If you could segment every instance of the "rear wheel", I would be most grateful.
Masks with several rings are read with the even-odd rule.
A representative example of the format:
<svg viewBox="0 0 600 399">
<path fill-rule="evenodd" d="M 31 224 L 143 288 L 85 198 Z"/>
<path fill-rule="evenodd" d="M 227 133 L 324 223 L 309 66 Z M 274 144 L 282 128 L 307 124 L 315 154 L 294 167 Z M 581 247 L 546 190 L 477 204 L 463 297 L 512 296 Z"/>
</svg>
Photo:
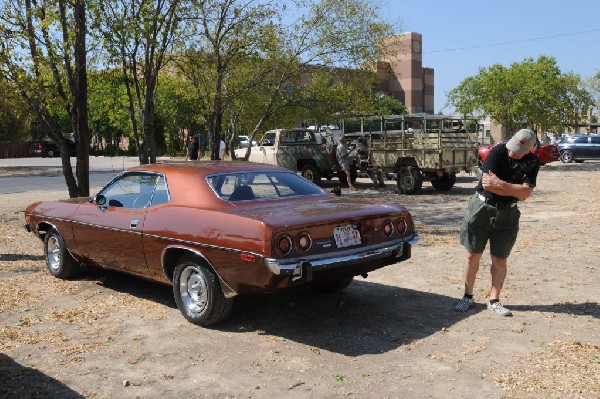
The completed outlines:
<svg viewBox="0 0 600 399">
<path fill-rule="evenodd" d="M 79 267 L 77 261 L 71 256 L 61 235 L 55 229 L 51 229 L 45 234 L 44 245 L 44 252 L 47 269 L 52 276 L 63 279 L 67 279 L 72 277 L 77 274 Z"/>
<path fill-rule="evenodd" d="M 443 176 L 439 177 L 431 181 L 432 185 L 436 190 L 441 191 L 447 191 L 451 189 L 455 185 L 456 181 L 456 173 L 444 173 Z"/>
<path fill-rule="evenodd" d="M 50 158 L 54 157 L 54 155 L 55 155 L 53 150 L 48 150 L 47 153 L 47 157 Z"/>
<path fill-rule="evenodd" d="M 318 168 L 313 164 L 305 164 L 301 171 L 302 178 L 303 177 L 312 182 L 316 184 L 320 182 L 321 178 L 321 174 Z"/>
<path fill-rule="evenodd" d="M 351 276 L 335 282 L 323 284 L 312 285 L 312 289 L 316 292 L 323 294 L 331 294 L 342 291 L 346 288 L 351 284 L 353 280 L 353 276 Z"/>
<path fill-rule="evenodd" d="M 206 266 L 201 258 L 194 256 L 183 256 L 174 270 L 173 289 L 175 301 L 182 315 L 190 322 L 197 325 L 204 326 L 216 323 L 226 318 L 231 311 L 233 303 L 233 298 L 225 298 L 221 289 L 217 275 L 210 268 Z"/>
<path fill-rule="evenodd" d="M 341 169 L 338 173 L 338 178 L 341 184 L 345 186 L 347 186 L 348 185 L 346 173 L 342 170 Z M 350 170 L 351 178 L 351 182 L 354 184 L 358 176 L 358 172 L 356 167 L 355 165 L 351 165 L 351 172 Z"/>
<path fill-rule="evenodd" d="M 402 167 L 399 174 L 397 179 L 397 183 L 398 191 L 402 194 L 415 194 L 421 190 L 423 181 L 422 176 L 418 168 L 411 166 L 406 167 Z"/>
<path fill-rule="evenodd" d="M 569 150 L 565 150 L 560 153 L 560 158 L 563 163 L 568 163 L 573 162 L 574 159 L 573 152 Z"/>
</svg>

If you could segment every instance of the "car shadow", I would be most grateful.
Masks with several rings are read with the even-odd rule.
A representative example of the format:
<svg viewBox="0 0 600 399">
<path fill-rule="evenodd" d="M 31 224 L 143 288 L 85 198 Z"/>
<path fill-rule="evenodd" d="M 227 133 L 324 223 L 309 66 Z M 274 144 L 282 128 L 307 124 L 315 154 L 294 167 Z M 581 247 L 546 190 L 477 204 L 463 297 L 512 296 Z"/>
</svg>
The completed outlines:
<svg viewBox="0 0 600 399">
<path fill-rule="evenodd" d="M 8 399 L 27 398 L 55 398 L 74 399 L 85 398 L 62 383 L 33 368 L 23 366 L 4 354 L 0 352 L 0 397 Z"/>
<path fill-rule="evenodd" d="M 236 296 L 232 312 L 228 318 L 219 324 L 209 326 L 212 330 L 230 333 L 246 333 L 251 332 L 308 345 L 316 350 L 324 350 L 350 356 L 388 352 L 403 346 L 408 346 L 422 339 L 447 330 L 457 323 L 486 309 L 485 305 L 476 303 L 467 313 L 453 311 L 458 298 L 362 280 L 355 280 L 345 291 L 328 295 L 316 293 L 309 286 L 302 286 L 271 294 Z M 95 280 L 106 288 L 158 303 L 176 310 L 171 287 L 111 271 L 96 270 L 86 274 L 84 279 Z M 578 316 L 590 315 L 600 319 L 600 308 L 598 303 L 589 302 L 580 304 L 512 305 L 511 311 L 534 311 L 571 314 Z"/>
<path fill-rule="evenodd" d="M 5 254 L 0 254 L 0 261 L 10 262 L 23 261 L 31 261 L 31 260 L 35 261 L 44 260 L 44 256 L 42 255 L 21 254 L 17 254 L 3 253 Z"/>
</svg>

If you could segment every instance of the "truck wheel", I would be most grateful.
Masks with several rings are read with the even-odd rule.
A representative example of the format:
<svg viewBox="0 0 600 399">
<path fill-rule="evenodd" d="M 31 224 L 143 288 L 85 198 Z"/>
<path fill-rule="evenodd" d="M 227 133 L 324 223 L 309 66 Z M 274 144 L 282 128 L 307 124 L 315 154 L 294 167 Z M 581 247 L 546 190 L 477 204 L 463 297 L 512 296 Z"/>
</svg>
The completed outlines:
<svg viewBox="0 0 600 399">
<path fill-rule="evenodd" d="M 400 171 L 399 175 L 397 179 L 397 185 L 399 193 L 404 194 L 414 194 L 420 191 L 422 187 L 423 178 L 418 168 L 410 166 L 408 167 L 402 167 Z"/>
<path fill-rule="evenodd" d="M 338 178 L 341 184 L 345 186 L 348 186 L 346 174 L 344 171 L 340 170 L 338 173 Z M 358 172 L 356 167 L 355 166 L 351 166 L 351 180 L 353 184 L 355 183 L 358 176 Z"/>
<path fill-rule="evenodd" d="M 317 184 L 320 182 L 321 178 L 321 174 L 316 165 L 312 164 L 305 164 L 301 170 L 301 175 L 306 179 L 312 182 L 313 183 Z"/>
<path fill-rule="evenodd" d="M 447 191 L 449 190 L 453 187 L 456 182 L 456 174 L 454 173 L 449 174 L 444 172 L 443 176 L 437 178 L 431 181 L 432 185 L 436 190 L 441 191 Z"/>
</svg>

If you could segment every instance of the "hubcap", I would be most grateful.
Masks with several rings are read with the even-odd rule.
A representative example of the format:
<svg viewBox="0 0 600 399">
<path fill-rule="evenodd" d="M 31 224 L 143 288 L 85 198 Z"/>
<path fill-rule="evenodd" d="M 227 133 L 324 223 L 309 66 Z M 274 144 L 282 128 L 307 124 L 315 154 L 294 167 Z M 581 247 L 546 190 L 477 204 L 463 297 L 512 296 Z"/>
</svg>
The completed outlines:
<svg viewBox="0 0 600 399">
<path fill-rule="evenodd" d="M 196 266 L 188 266 L 182 272 L 179 286 L 181 299 L 182 299 L 183 303 L 188 310 L 193 313 L 197 313 L 201 312 L 206 308 L 208 301 L 208 285 L 204 275 L 200 273 Z"/>
<path fill-rule="evenodd" d="M 60 245 L 56 237 L 53 236 L 48 239 L 47 258 L 48 264 L 51 269 L 55 272 L 59 271 L 61 262 Z"/>
</svg>

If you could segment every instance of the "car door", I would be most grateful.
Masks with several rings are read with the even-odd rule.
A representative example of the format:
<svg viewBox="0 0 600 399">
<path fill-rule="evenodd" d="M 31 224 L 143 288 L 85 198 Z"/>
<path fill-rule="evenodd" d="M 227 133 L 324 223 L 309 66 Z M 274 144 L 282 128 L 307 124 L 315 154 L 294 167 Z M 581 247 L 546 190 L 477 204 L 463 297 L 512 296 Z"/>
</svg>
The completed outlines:
<svg viewBox="0 0 600 399">
<path fill-rule="evenodd" d="M 590 145 L 589 152 L 589 158 L 592 159 L 600 159 L 600 136 L 590 136 L 590 142 L 589 147 Z"/>
<path fill-rule="evenodd" d="M 128 172 L 118 177 L 101 190 L 94 200 L 80 206 L 75 215 L 74 235 L 80 255 L 103 267 L 124 270 L 133 274 L 144 275 L 147 271 L 142 235 L 146 215 L 157 181 L 161 175 L 153 173 L 141 172 Z"/>
</svg>

